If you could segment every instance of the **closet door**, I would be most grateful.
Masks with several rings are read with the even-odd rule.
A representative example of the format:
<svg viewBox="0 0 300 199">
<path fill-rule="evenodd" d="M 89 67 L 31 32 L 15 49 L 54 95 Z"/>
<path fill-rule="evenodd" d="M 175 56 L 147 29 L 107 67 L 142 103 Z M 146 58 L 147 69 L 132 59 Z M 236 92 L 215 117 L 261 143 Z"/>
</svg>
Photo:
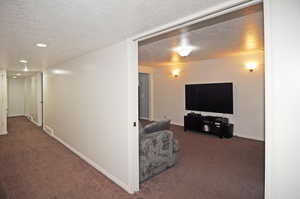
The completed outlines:
<svg viewBox="0 0 300 199">
<path fill-rule="evenodd" d="M 4 135 L 7 134 L 7 82 L 6 71 L 0 70 L 0 135 Z"/>
</svg>

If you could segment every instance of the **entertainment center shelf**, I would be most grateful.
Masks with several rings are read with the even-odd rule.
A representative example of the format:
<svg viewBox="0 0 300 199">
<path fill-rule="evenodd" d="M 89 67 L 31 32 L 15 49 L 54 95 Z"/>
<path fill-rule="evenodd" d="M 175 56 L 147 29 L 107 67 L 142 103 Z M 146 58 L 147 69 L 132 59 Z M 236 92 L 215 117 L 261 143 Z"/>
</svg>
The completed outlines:
<svg viewBox="0 0 300 199">
<path fill-rule="evenodd" d="M 207 116 L 203 116 L 200 114 L 194 113 L 190 113 L 185 116 L 184 117 L 184 131 L 190 130 L 193 131 L 215 135 L 221 138 L 229 138 L 233 137 L 233 129 L 234 125 L 231 123 L 229 123 L 228 118 L 221 117 Z"/>
</svg>

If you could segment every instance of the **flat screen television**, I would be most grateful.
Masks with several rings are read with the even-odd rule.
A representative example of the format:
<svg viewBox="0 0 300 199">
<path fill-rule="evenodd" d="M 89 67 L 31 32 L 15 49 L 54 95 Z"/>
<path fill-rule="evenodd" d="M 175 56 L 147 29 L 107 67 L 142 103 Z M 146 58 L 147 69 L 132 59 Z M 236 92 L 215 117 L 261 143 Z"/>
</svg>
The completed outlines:
<svg viewBox="0 0 300 199">
<path fill-rule="evenodd" d="M 193 84 L 185 85 L 185 104 L 186 110 L 195 111 L 213 112 L 220 113 L 224 113 L 233 114 L 233 83 L 211 83 L 209 84 Z"/>
</svg>

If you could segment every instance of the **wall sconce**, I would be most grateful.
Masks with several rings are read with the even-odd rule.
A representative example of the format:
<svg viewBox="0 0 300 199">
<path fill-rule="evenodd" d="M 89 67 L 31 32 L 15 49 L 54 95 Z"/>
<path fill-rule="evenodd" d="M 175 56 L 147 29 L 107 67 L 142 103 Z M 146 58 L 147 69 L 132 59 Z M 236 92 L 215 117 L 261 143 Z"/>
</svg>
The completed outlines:
<svg viewBox="0 0 300 199">
<path fill-rule="evenodd" d="M 249 72 L 253 72 L 257 67 L 258 63 L 257 65 L 257 62 L 247 62 L 245 65 L 246 69 L 250 70 L 249 71 Z"/>
<path fill-rule="evenodd" d="M 172 70 L 172 75 L 174 78 L 178 78 L 180 74 L 180 70 L 179 69 L 176 69 Z"/>
</svg>

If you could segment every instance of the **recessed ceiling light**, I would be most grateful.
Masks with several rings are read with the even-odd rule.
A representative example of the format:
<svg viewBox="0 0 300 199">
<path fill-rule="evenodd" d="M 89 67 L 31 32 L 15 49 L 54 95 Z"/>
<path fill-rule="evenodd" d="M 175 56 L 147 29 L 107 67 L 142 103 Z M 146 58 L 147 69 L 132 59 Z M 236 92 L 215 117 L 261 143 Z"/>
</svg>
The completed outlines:
<svg viewBox="0 0 300 199">
<path fill-rule="evenodd" d="M 24 63 L 28 63 L 28 61 L 23 59 L 18 62 Z"/>
<path fill-rule="evenodd" d="M 60 75 L 65 75 L 70 73 L 70 71 L 58 69 L 54 69 L 53 71 L 52 69 L 52 73 Z"/>
<path fill-rule="evenodd" d="M 36 46 L 39 47 L 43 48 L 47 47 L 47 44 L 43 43 L 37 43 Z"/>
<path fill-rule="evenodd" d="M 24 70 L 26 73 L 28 70 L 28 69 L 27 65 L 25 65 Z"/>
</svg>

